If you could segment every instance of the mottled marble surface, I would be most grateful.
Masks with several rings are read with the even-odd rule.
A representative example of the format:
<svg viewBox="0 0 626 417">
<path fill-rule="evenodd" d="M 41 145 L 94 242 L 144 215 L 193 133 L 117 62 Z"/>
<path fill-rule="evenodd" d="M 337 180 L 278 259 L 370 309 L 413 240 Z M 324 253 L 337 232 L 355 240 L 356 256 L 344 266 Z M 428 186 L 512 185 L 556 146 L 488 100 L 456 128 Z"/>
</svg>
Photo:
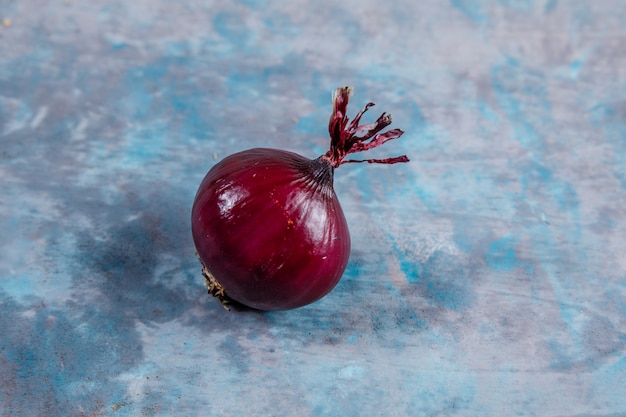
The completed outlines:
<svg viewBox="0 0 626 417">
<path fill-rule="evenodd" d="M 532 0 L 327 1 L 2 0 L 0 8 L 0 416 L 468 416 L 615 417 L 626 413 L 626 1 Z M 354 84 L 353 113 L 369 99 L 378 103 L 373 115 L 389 110 L 406 136 L 369 154 L 378 158 L 407 152 L 413 162 L 391 166 L 349 165 L 337 170 L 335 184 L 351 229 L 353 250 L 345 276 L 332 293 L 313 305 L 289 312 L 228 312 L 206 294 L 190 235 L 190 207 L 199 181 L 216 161 L 233 152 L 256 146 L 280 147 L 314 158 L 326 150 L 331 90 Z"/>
</svg>

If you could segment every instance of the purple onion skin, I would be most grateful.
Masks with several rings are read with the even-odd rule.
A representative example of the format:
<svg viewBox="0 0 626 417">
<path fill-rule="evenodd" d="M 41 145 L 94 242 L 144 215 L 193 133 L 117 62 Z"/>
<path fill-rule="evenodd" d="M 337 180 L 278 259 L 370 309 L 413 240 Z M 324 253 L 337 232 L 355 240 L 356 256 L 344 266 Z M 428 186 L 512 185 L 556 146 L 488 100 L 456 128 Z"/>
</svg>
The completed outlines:
<svg viewBox="0 0 626 417">
<path fill-rule="evenodd" d="M 217 164 L 207 173 L 197 192 L 192 209 L 192 234 L 210 294 L 218 297 L 223 304 L 233 301 L 261 310 L 286 310 L 304 306 L 321 298 L 331 291 L 339 281 L 346 267 L 350 252 L 350 237 L 345 217 L 333 188 L 334 169 L 346 163 L 357 162 L 392 164 L 410 161 L 406 155 L 383 159 L 345 160 L 347 155 L 369 150 L 400 137 L 404 132 L 400 129 L 381 131 L 391 124 L 391 115 L 384 113 L 373 123 L 360 125 L 360 118 L 374 103 L 367 103 L 351 122 L 346 114 L 347 106 L 353 91 L 351 87 L 341 87 L 334 92 L 332 101 L 333 107 L 328 127 L 331 139 L 329 150 L 324 155 L 312 160 L 291 152 L 265 148 L 255 148 L 231 155 Z"/>
<path fill-rule="evenodd" d="M 192 209 L 192 232 L 199 258 L 215 280 L 225 289 L 227 297 L 249 307 L 262 310 L 285 310 L 304 306 L 321 298 L 331 291 L 339 281 L 346 267 L 350 252 L 350 235 L 345 217 L 333 187 L 333 168 L 328 160 L 320 158 L 312 160 L 291 152 L 273 149 L 257 148 L 233 154 L 215 165 L 206 175 L 199 188 Z"/>
</svg>

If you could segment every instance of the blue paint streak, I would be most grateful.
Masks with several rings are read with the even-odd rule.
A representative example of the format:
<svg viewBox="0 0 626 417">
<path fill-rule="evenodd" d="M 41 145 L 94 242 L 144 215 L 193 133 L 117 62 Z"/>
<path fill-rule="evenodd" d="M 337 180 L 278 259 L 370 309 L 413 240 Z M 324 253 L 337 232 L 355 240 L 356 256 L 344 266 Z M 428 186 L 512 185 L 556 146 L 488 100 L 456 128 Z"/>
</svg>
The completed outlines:
<svg viewBox="0 0 626 417">
<path fill-rule="evenodd" d="M 577 80 L 580 72 L 584 64 L 584 60 L 574 60 L 570 65 L 570 76 L 573 80 Z"/>
<path fill-rule="evenodd" d="M 237 2 L 246 6 L 250 8 L 257 9 L 258 9 L 265 3 L 259 0 L 237 0 Z"/>
<path fill-rule="evenodd" d="M 486 8 L 482 1 L 478 0 L 450 0 L 452 6 L 458 10 L 462 13 L 473 22 L 477 24 L 481 25 L 485 24 L 488 20 L 488 15 L 485 10 Z"/>
<path fill-rule="evenodd" d="M 251 32 L 244 23 L 239 14 L 230 12 L 220 12 L 215 17 L 213 23 L 214 27 L 218 34 L 222 36 L 222 37 L 236 48 L 240 50 L 246 50 L 251 38 Z"/>
<path fill-rule="evenodd" d="M 420 264 L 414 257 L 408 256 L 405 252 L 400 250 L 393 236 L 390 235 L 390 239 L 392 243 L 392 246 L 397 257 L 401 271 L 402 271 L 409 284 L 414 284 L 418 283 L 421 275 L 420 270 Z"/>
<path fill-rule="evenodd" d="M 518 237 L 511 235 L 506 235 L 490 244 L 486 258 L 488 265 L 496 271 L 509 271 L 520 265 L 520 261 L 517 257 L 515 247 L 518 241 Z"/>
<path fill-rule="evenodd" d="M 519 181 L 521 185 L 521 189 L 520 198 L 525 199 L 529 197 L 527 195 L 529 190 L 533 191 L 539 188 L 549 187 L 553 186 L 553 172 L 545 166 L 541 161 L 533 159 L 533 160 L 528 161 L 527 166 L 524 167 L 524 174 L 520 175 Z"/>
<path fill-rule="evenodd" d="M 545 11 L 546 13 L 550 13 L 554 11 L 558 5 L 558 0 L 550 0 L 546 3 L 545 7 Z"/>
<path fill-rule="evenodd" d="M 419 198 L 429 210 L 434 213 L 438 212 L 438 201 L 436 193 L 436 188 L 437 187 L 423 183 L 419 186 L 416 184 L 412 184 L 411 188 L 407 189 L 407 192 L 411 192 Z"/>
<path fill-rule="evenodd" d="M 526 12 L 532 9 L 533 4 L 533 0 L 499 0 L 500 4 L 505 7 L 519 12 Z"/>
<path fill-rule="evenodd" d="M 576 211 L 578 208 L 580 203 L 577 197 L 577 194 L 575 189 L 571 183 L 562 182 L 551 185 L 551 191 L 557 202 L 557 203 L 562 210 Z"/>
<path fill-rule="evenodd" d="M 493 108 L 483 101 L 479 101 L 477 105 L 478 105 L 478 109 L 482 116 L 492 123 L 500 123 L 501 119 Z"/>
<path fill-rule="evenodd" d="M 321 116 L 321 112 L 316 112 L 311 114 L 300 117 L 296 126 L 296 131 L 309 134 L 315 134 L 319 133 L 321 126 L 326 126 L 327 120 L 329 118 Z"/>
<path fill-rule="evenodd" d="M 472 236 L 462 222 L 456 222 L 453 237 L 454 242 L 457 248 L 465 253 L 470 253 L 474 246 L 475 236 Z"/>
<path fill-rule="evenodd" d="M 626 386 L 626 357 L 622 355 L 622 357 L 614 363 L 610 364 L 600 369 L 595 378 L 594 390 L 602 395 L 606 396 L 609 400 L 611 405 L 622 410 L 626 409 L 623 392 L 623 390 L 616 388 Z"/>
<path fill-rule="evenodd" d="M 504 64 L 494 67 L 492 71 L 492 87 L 498 103 L 506 115 L 514 131 L 514 138 L 526 148 L 535 152 L 543 150 L 543 144 L 540 132 L 547 123 L 551 122 L 551 107 L 548 99 L 545 76 L 539 73 L 532 72 L 521 66 L 519 62 L 512 58 L 508 58 Z"/>
<path fill-rule="evenodd" d="M 264 18 L 264 25 L 275 34 L 279 34 L 283 36 L 295 37 L 301 35 L 301 29 L 297 24 L 296 26 L 288 15 L 276 12 Z M 277 52 L 278 51 L 282 52 L 286 56 L 289 52 L 285 45 L 280 43 L 272 44 L 273 51 Z"/>
<path fill-rule="evenodd" d="M 624 115 L 626 112 L 626 106 L 619 98 L 616 104 L 601 103 L 591 108 L 590 112 L 594 126 L 599 130 L 603 132 L 614 153 L 614 160 L 612 166 L 615 176 L 620 183 L 622 189 L 626 190 L 626 164 L 623 162 L 626 161 L 626 119 Z M 623 95 L 625 87 L 616 92 Z"/>
</svg>

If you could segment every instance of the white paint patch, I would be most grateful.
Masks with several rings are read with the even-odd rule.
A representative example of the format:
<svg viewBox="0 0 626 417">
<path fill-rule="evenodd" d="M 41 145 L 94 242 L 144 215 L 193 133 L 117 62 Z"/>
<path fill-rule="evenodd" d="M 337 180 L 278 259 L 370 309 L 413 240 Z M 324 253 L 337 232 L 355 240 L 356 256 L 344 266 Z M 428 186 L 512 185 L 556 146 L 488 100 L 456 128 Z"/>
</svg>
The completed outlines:
<svg viewBox="0 0 626 417">
<path fill-rule="evenodd" d="M 86 138 L 86 134 L 85 132 L 88 126 L 89 126 L 89 122 L 87 118 L 82 118 L 78 124 L 73 130 L 72 132 L 71 141 L 78 141 L 82 140 Z"/>
<path fill-rule="evenodd" d="M 362 377 L 365 371 L 363 367 L 355 365 L 356 364 L 352 364 L 342 368 L 338 371 L 337 376 L 340 379 L 346 379 L 350 380 L 354 379 L 358 379 Z"/>
<path fill-rule="evenodd" d="M 18 100 L 12 98 L 0 96 L 0 113 L 5 121 L 5 125 L 2 131 L 2 135 L 5 136 L 22 129 L 25 127 L 29 118 L 32 113 L 26 104 Z"/>
<path fill-rule="evenodd" d="M 127 222 L 131 222 L 140 218 L 143 215 L 140 213 L 135 213 L 137 214 L 132 214 L 126 217 L 125 220 Z"/>
<path fill-rule="evenodd" d="M 47 117 L 48 111 L 48 107 L 46 106 L 41 106 L 38 111 L 31 121 L 30 126 L 32 129 L 36 129 L 45 119 Z"/>
</svg>

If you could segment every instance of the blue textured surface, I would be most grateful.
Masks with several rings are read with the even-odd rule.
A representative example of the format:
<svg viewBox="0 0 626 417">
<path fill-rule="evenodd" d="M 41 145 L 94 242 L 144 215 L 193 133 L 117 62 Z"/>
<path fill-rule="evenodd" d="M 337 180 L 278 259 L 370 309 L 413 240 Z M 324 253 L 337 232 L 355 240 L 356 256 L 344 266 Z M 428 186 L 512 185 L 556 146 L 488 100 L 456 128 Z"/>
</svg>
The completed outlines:
<svg viewBox="0 0 626 417">
<path fill-rule="evenodd" d="M 626 3 L 620 0 L 579 1 L 539 0 L 361 1 L 91 1 L 28 1 L 0 2 L 0 416 L 514 416 L 625 416 L 626 412 L 626 51 Z M 351 115 L 370 99 L 394 115 L 394 127 L 404 128 L 406 136 L 371 153 L 373 158 L 408 153 L 413 162 L 391 166 L 347 165 L 337 170 L 335 184 L 351 229 L 353 249 L 348 269 L 336 289 L 323 300 L 302 309 L 281 313 L 228 312 L 206 295 L 188 228 L 190 208 L 199 181 L 216 161 L 235 151 L 257 146 L 278 147 L 315 157 L 326 150 L 331 90 L 343 84 L 356 86 Z"/>
</svg>

